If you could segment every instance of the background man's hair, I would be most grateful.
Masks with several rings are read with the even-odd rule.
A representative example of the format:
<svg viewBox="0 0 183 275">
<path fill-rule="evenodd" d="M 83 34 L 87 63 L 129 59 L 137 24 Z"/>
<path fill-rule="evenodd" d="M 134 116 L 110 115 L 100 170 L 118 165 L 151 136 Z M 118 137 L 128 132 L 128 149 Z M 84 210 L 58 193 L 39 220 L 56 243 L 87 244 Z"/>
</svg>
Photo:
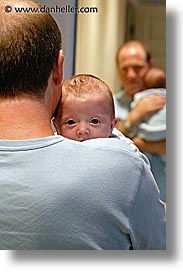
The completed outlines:
<svg viewBox="0 0 183 275">
<path fill-rule="evenodd" d="M 18 13 L 12 10 L 9 14 L 4 12 L 4 7 L 8 5 L 14 7 L 14 4 L 18 1 L 10 0 L 0 2 L 0 66 L 1 70 L 0 83 L 0 97 L 17 97 L 23 95 L 32 95 L 40 97 L 44 96 L 44 93 L 47 86 L 49 77 L 58 56 L 58 53 L 61 48 L 61 33 L 56 23 L 49 13 L 24 12 Z M 18 3 L 22 3 L 22 7 L 42 7 L 34 1 L 27 0 L 23 1 L 19 0 Z"/>
<path fill-rule="evenodd" d="M 120 51 L 121 51 L 121 49 L 131 44 L 137 43 L 137 44 L 141 45 L 141 46 L 144 50 L 146 54 L 146 61 L 148 62 L 152 59 L 152 55 L 150 46 L 149 45 L 138 40 L 129 40 L 125 42 L 121 45 L 119 47 L 116 54 L 116 63 L 118 66 L 119 61 L 118 59 Z"/>
</svg>

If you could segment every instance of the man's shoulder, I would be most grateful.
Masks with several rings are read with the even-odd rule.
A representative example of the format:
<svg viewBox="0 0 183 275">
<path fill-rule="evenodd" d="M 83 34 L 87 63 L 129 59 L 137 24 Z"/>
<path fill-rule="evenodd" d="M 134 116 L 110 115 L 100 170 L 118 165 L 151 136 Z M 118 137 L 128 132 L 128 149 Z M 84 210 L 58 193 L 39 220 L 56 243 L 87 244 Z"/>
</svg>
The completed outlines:
<svg viewBox="0 0 183 275">
<path fill-rule="evenodd" d="M 115 109 L 115 113 L 119 120 L 124 120 L 127 116 L 130 110 L 130 104 L 132 99 L 128 96 L 125 93 L 123 89 L 122 89 L 115 94 L 114 95 L 114 101 Z"/>
<path fill-rule="evenodd" d="M 125 100 L 126 96 L 127 98 L 129 97 L 127 96 L 126 95 L 124 89 L 120 89 L 119 91 L 114 94 L 114 99 L 119 100 L 117 101 Z"/>
<path fill-rule="evenodd" d="M 124 159 L 132 161 L 136 159 L 139 160 L 143 160 L 143 156 L 138 149 L 131 140 L 123 136 L 118 138 L 102 138 L 92 139 L 82 142 L 80 142 L 68 139 L 58 135 L 56 136 L 49 137 L 38 139 L 29 140 L 11 141 L 0 141 L 0 151 L 13 152 L 17 152 L 21 153 L 29 151 L 29 155 L 36 154 L 36 152 L 42 153 L 46 154 L 46 152 L 52 157 L 53 152 L 55 159 L 65 156 L 69 157 L 78 156 L 78 158 L 84 158 L 89 159 L 99 158 L 99 156 L 104 156 L 109 159 L 111 158 L 116 159 L 120 161 Z"/>
<path fill-rule="evenodd" d="M 125 137 L 121 138 L 117 138 L 113 137 L 115 138 L 103 138 L 93 139 L 82 142 L 81 146 L 89 148 L 95 151 L 99 151 L 98 150 L 107 152 L 107 153 L 109 157 L 124 158 L 133 160 L 144 161 L 149 165 L 149 163 L 147 159 L 139 150 L 131 140 Z"/>
<path fill-rule="evenodd" d="M 119 98 L 124 94 L 124 90 L 122 89 L 121 89 L 115 93 L 114 96 L 115 98 Z"/>
</svg>

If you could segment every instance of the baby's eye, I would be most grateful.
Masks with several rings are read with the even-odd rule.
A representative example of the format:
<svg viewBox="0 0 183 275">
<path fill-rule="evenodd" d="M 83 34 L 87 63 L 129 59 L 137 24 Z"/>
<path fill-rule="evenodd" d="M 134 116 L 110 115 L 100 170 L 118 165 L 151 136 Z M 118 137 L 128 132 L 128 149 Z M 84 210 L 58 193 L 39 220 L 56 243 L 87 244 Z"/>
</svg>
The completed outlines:
<svg viewBox="0 0 183 275">
<path fill-rule="evenodd" d="M 77 124 L 75 123 L 77 122 L 72 119 L 71 119 L 67 121 L 66 124 L 71 125 Z"/>
<path fill-rule="evenodd" d="M 95 124 L 99 124 L 100 123 L 99 119 L 93 118 L 95 119 L 91 119 L 90 122 L 90 123 Z"/>
</svg>

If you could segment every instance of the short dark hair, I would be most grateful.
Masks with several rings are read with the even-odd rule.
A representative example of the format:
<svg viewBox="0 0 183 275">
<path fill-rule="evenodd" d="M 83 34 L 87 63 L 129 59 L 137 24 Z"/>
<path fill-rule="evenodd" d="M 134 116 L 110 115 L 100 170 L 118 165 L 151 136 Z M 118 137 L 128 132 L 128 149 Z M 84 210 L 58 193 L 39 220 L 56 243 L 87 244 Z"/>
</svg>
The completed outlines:
<svg viewBox="0 0 183 275">
<path fill-rule="evenodd" d="M 50 14 L 46 13 L 38 13 L 34 12 L 30 13 L 18 13 L 14 12 L 8 13 L 4 13 L 4 8 L 8 3 L 15 4 L 17 1 L 10 0 L 0 2 L 0 33 L 1 37 L 0 42 L 0 66 L 1 70 L 0 81 L 0 97 L 11 98 L 20 96 L 24 94 L 41 97 L 44 96 L 50 74 L 57 59 L 59 50 L 61 49 L 61 33 L 56 23 Z M 37 2 L 26 0 L 22 1 L 22 5 L 28 4 L 27 5 L 35 7 L 41 7 Z"/>
<path fill-rule="evenodd" d="M 134 43 L 141 45 L 141 46 L 144 50 L 146 54 L 146 61 L 148 62 L 152 59 L 152 55 L 150 46 L 147 44 L 141 41 L 137 40 L 129 40 L 125 42 L 121 45 L 119 47 L 116 54 L 116 64 L 118 64 L 118 60 L 119 54 L 122 48 L 123 48 L 131 44 L 135 44 Z"/>
</svg>

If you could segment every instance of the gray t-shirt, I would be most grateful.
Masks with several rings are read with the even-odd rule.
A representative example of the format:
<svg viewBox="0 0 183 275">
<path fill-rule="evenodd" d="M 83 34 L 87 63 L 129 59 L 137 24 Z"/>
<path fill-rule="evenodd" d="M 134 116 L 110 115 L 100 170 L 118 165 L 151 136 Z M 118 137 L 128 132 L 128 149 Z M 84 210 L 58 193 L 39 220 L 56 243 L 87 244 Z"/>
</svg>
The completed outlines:
<svg viewBox="0 0 183 275">
<path fill-rule="evenodd" d="M 27 249 L 31 250 L 38 249 L 98 249 L 165 249 L 165 218 L 164 207 L 159 199 L 159 193 L 147 163 L 135 146 L 127 140 L 104 138 L 80 142 L 68 140 L 58 135 L 39 139 L 12 141 L 0 140 L 0 245 L 0 249 L 10 250 Z"/>
</svg>

